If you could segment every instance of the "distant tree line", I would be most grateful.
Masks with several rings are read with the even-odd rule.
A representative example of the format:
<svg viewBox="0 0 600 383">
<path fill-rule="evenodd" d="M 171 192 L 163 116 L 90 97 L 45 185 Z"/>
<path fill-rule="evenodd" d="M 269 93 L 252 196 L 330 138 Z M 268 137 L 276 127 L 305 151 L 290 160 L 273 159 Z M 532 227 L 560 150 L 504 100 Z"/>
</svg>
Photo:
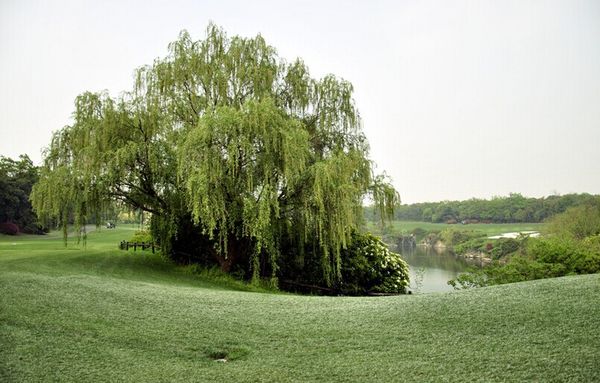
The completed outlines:
<svg viewBox="0 0 600 383">
<path fill-rule="evenodd" d="M 587 193 L 577 194 L 555 195 L 539 198 L 531 198 L 525 197 L 518 193 L 511 193 L 508 197 L 495 197 L 489 200 L 475 198 L 463 201 L 426 202 L 399 206 L 395 211 L 393 219 L 407 221 L 418 221 L 438 223 L 472 223 L 477 222 L 500 223 L 535 222 L 542 222 L 551 217 L 564 212 L 569 208 L 589 203 L 596 197 Z M 376 208 L 370 206 L 365 208 L 365 216 L 367 220 L 376 221 L 380 219 Z"/>
<path fill-rule="evenodd" d="M 20 155 L 18 160 L 14 160 L 8 157 L 0 156 L 0 233 L 9 234 L 18 234 L 19 232 L 32 233 L 42 233 L 42 228 L 38 226 L 37 218 L 33 211 L 29 198 L 33 185 L 38 179 L 38 168 L 34 166 L 30 158 L 26 155 Z"/>
</svg>

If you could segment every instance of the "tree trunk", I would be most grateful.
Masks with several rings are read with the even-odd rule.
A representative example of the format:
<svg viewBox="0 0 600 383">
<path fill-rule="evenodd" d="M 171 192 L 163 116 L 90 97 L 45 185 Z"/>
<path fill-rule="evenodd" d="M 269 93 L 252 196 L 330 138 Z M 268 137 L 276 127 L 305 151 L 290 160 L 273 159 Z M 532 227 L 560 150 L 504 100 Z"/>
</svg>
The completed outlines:
<svg viewBox="0 0 600 383">
<path fill-rule="evenodd" d="M 222 254 L 218 252 L 215 252 L 215 258 L 223 272 L 229 273 L 240 266 L 246 273 L 249 269 L 249 265 L 248 262 L 250 253 L 252 249 L 249 239 L 243 238 L 237 238 L 233 235 L 229 235 L 228 239 L 226 252 Z"/>
</svg>

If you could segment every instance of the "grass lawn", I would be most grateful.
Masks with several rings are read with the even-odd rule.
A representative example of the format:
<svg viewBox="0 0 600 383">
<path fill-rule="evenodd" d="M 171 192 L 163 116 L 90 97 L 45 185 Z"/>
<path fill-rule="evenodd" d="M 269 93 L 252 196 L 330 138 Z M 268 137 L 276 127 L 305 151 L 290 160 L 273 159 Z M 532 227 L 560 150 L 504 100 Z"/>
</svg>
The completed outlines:
<svg viewBox="0 0 600 383">
<path fill-rule="evenodd" d="M 247 291 L 244 285 L 191 275 L 149 253 L 116 251 L 118 242 L 131 236 L 133 229 L 121 228 L 90 233 L 86 250 L 73 243 L 65 249 L 59 235 L 10 237 L 0 236 L 0 382 L 37 382 L 41 381 L 102 382 L 329 382 L 454 381 L 458 382 L 527 381 L 600 381 L 600 275 L 576 276 L 447 293 L 374 298 L 301 296 Z"/>
<path fill-rule="evenodd" d="M 509 232 L 538 231 L 542 228 L 543 223 L 527 223 L 485 224 L 481 223 L 464 225 L 460 224 L 453 224 L 437 223 L 413 221 L 394 221 L 390 223 L 391 227 L 391 232 L 396 233 L 408 233 L 417 228 L 421 228 L 430 231 L 440 231 L 449 228 L 453 228 L 459 230 L 467 230 L 480 231 L 485 233 L 489 236 L 494 236 Z M 367 222 L 367 230 L 377 233 L 381 231 L 380 226 L 372 222 Z"/>
</svg>

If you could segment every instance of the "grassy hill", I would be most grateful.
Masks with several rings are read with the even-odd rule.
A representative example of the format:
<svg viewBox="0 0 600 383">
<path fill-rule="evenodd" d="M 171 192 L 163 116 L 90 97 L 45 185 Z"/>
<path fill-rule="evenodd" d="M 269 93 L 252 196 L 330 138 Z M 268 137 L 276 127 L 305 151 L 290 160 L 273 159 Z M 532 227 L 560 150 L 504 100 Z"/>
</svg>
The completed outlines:
<svg viewBox="0 0 600 383">
<path fill-rule="evenodd" d="M 600 275 L 576 276 L 447 293 L 373 298 L 301 296 L 252 291 L 242 284 L 191 275 L 150 253 L 116 251 L 118 241 L 129 238 L 133 231 L 121 228 L 90 233 L 86 250 L 72 242 L 66 249 L 56 234 L 45 237 L 0 237 L 0 382 L 54 381 L 209 382 L 289 382 L 346 381 L 367 382 L 408 381 L 600 381 Z"/>
</svg>

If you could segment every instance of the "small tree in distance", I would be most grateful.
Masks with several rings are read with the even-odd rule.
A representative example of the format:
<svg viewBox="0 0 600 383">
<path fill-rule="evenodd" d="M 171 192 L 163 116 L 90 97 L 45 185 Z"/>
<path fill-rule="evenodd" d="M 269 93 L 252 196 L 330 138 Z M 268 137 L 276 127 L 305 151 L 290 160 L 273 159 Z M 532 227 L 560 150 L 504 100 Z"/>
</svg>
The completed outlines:
<svg viewBox="0 0 600 383">
<path fill-rule="evenodd" d="M 104 93 L 85 93 L 76 98 L 73 124 L 55 132 L 46 153 L 39 181 L 32 193 L 33 206 L 40 217 L 57 219 L 65 228 L 68 217 L 74 217 L 77 226 L 116 202 L 152 213 L 152 231 L 165 253 L 178 262 L 217 263 L 224 271 L 242 273 L 248 278 L 270 278 L 275 284 L 283 261 L 309 265 L 320 276 L 308 278 L 329 285 L 341 279 L 341 257 L 362 217 L 362 201 L 367 196 L 373 199 L 382 216 L 390 213 L 399 200 L 398 194 L 384 177 L 374 175 L 368 155 L 368 146 L 352 96 L 353 89 L 350 83 L 330 74 L 319 80 L 311 78 L 307 66 L 299 59 L 289 63 L 282 60 L 260 35 L 254 38 L 228 37 L 223 30 L 211 24 L 204 40 L 194 41 L 185 30 L 170 46 L 168 56 L 137 70 L 133 89 L 117 99 Z"/>
<path fill-rule="evenodd" d="M 37 225 L 37 218 L 33 212 L 29 197 L 32 187 L 38 178 L 38 169 L 27 155 L 20 155 L 18 160 L 14 160 L 8 157 L 0 156 L 0 233 L 11 234 L 15 234 L 22 232 L 33 234 L 42 234 L 44 229 Z"/>
</svg>

